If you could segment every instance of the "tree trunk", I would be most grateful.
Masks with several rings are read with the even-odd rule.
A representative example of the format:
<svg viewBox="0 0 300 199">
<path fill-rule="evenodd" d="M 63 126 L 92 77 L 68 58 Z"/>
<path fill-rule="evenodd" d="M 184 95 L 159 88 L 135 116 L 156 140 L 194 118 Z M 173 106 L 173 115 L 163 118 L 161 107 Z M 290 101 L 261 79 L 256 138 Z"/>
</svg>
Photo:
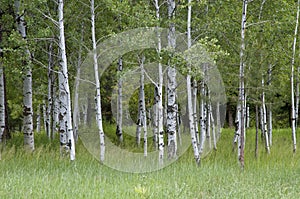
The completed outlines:
<svg viewBox="0 0 300 199">
<path fill-rule="evenodd" d="M 198 124 L 197 109 L 197 95 L 198 85 L 196 80 L 194 80 L 196 79 L 192 80 L 192 87 L 193 93 L 192 97 L 193 103 L 193 113 L 195 129 L 195 133 L 198 144 L 200 143 L 199 134 Z"/>
<path fill-rule="evenodd" d="M 201 164 L 200 163 L 200 159 L 198 147 L 198 143 L 196 135 L 195 126 L 195 121 L 193 105 L 192 99 L 192 95 L 191 78 L 190 74 L 191 68 L 190 64 L 188 62 L 188 70 L 189 70 L 186 78 L 187 88 L 187 98 L 188 114 L 190 131 L 192 147 L 193 148 L 194 156 L 197 165 Z M 187 37 L 188 49 L 191 48 L 192 43 L 191 32 L 191 21 L 192 7 L 191 2 L 192 4 L 192 0 L 188 0 L 188 6 L 187 25 Z"/>
<path fill-rule="evenodd" d="M 296 150 L 296 115 L 295 108 L 294 89 L 294 70 L 295 60 L 296 46 L 298 30 L 299 16 L 300 4 L 300 0 L 298 0 L 297 7 L 296 25 L 295 26 L 294 38 L 292 51 L 291 70 L 290 78 L 291 90 L 291 96 L 292 114 L 291 119 L 292 119 L 291 123 L 292 131 L 293 147 L 293 151 L 295 154 Z"/>
<path fill-rule="evenodd" d="M 158 139 L 159 159 L 159 164 L 161 165 L 163 164 L 164 154 L 164 127 L 163 129 L 164 123 L 164 118 L 163 99 L 162 95 L 163 89 L 163 74 L 162 65 L 160 61 L 162 60 L 161 53 L 161 36 L 159 31 L 158 31 L 157 32 L 157 37 L 158 41 L 157 46 L 157 52 L 159 57 L 158 70 L 158 77 L 157 98 L 157 106 L 158 113 L 157 111 L 158 117 L 157 115 L 158 121 L 157 120 L 158 128 L 158 133 L 155 137 Z M 160 20 L 160 7 L 158 1 L 159 0 L 155 0 L 156 18 L 159 23 Z M 157 29 L 158 30 L 160 24 L 158 24 Z"/>
<path fill-rule="evenodd" d="M 268 108 L 268 128 L 269 142 L 270 148 L 272 145 L 272 106 L 271 101 Z M 272 66 L 270 63 L 268 71 L 268 87 L 272 86 L 271 85 L 271 76 L 272 70 Z"/>
<path fill-rule="evenodd" d="M 25 55 L 26 57 L 24 62 L 23 77 L 23 122 L 24 144 L 26 149 L 28 149 L 32 151 L 34 150 L 34 141 L 33 122 L 33 118 L 32 97 L 32 79 L 31 58 L 31 54 L 28 48 L 28 46 L 26 46 Z M 20 1 L 16 0 L 15 3 L 17 28 L 24 41 L 27 42 L 26 37 L 27 37 L 26 28 L 26 22 L 24 16 L 24 14 L 19 14 L 21 13 L 20 8 Z"/>
<path fill-rule="evenodd" d="M 47 109 L 47 121 L 48 127 L 47 125 L 46 133 L 49 139 L 51 139 L 53 132 L 54 134 L 53 127 L 53 119 L 54 105 L 53 101 L 54 89 L 55 77 L 53 71 L 53 64 L 54 66 L 53 59 L 53 52 L 52 41 L 49 46 L 48 55 L 48 91 L 47 96 L 48 100 Z"/>
<path fill-rule="evenodd" d="M 267 120 L 265 100 L 264 85 L 264 80 L 262 77 L 262 90 L 263 88 L 262 97 L 262 108 L 263 124 L 263 132 L 265 140 L 265 145 L 266 151 L 269 155 L 270 151 L 269 142 L 267 128 Z"/>
<path fill-rule="evenodd" d="M 94 0 L 91 0 L 91 25 L 92 33 L 93 53 L 93 61 L 95 77 L 96 89 L 96 95 L 95 99 L 96 103 L 96 119 L 99 133 L 100 141 L 100 161 L 103 162 L 105 157 L 105 149 L 104 134 L 102 120 L 101 100 L 100 85 L 98 68 L 98 64 L 96 46 L 95 27 L 95 15 L 94 4 Z"/>
<path fill-rule="evenodd" d="M 123 118 L 122 119 L 123 114 L 122 97 L 122 78 L 119 78 L 118 81 L 118 94 L 117 111 L 117 123 L 116 134 L 118 138 L 121 143 L 123 142 L 122 126 L 122 122 Z M 118 62 L 118 71 L 121 72 L 122 72 L 123 68 L 123 61 L 121 57 Z"/>
<path fill-rule="evenodd" d="M 40 112 L 41 108 L 39 103 L 36 114 L 36 132 L 39 133 L 40 133 L 41 126 L 40 123 L 40 118 L 41 120 L 40 115 L 41 113 Z"/>
<path fill-rule="evenodd" d="M 206 91 L 204 79 L 203 79 L 201 83 L 200 89 L 201 93 L 200 108 L 200 135 L 199 152 L 200 156 L 201 156 L 204 150 L 205 141 L 206 137 L 207 126 L 206 107 L 206 100 L 205 102 L 206 95 Z M 205 72 L 205 69 L 204 70 Z"/>
<path fill-rule="evenodd" d="M 239 126 L 240 128 L 240 136 L 239 143 L 240 141 L 239 154 L 239 160 L 242 168 L 244 168 L 244 145 L 245 127 L 244 123 L 245 119 L 245 84 L 244 80 L 245 60 L 244 56 L 245 50 L 245 34 L 246 26 L 247 10 L 248 0 L 243 0 L 243 6 L 241 26 L 241 40 L 240 59 L 240 68 L 239 81 L 239 103 L 241 107 L 239 112 L 240 116 Z"/>
<path fill-rule="evenodd" d="M 63 0 L 58 0 L 59 32 L 59 46 L 61 59 L 60 62 L 59 85 L 60 99 L 60 115 L 59 113 L 60 124 L 61 144 L 64 151 L 70 153 L 70 158 L 72 161 L 75 160 L 75 145 L 73 131 L 71 113 L 71 108 L 69 83 L 67 63 L 64 30 L 64 25 L 63 8 L 64 4 Z"/>
<path fill-rule="evenodd" d="M 177 85 L 176 78 L 176 70 L 172 60 L 173 59 L 173 55 L 172 54 L 169 60 L 167 74 L 168 79 L 167 88 L 167 123 L 168 145 L 168 159 L 172 159 L 177 157 L 177 118 L 176 116 L 178 109 L 176 101 L 176 89 Z M 168 0 L 168 17 L 170 21 L 169 25 L 168 40 L 168 46 L 170 47 L 171 51 L 174 51 L 176 46 L 175 25 L 175 24 L 172 20 L 174 20 L 175 16 L 175 12 L 176 6 L 175 0 Z"/>
<path fill-rule="evenodd" d="M 256 118 L 255 116 L 256 120 L 255 125 L 256 129 L 255 144 L 255 156 L 257 159 L 258 155 L 258 137 L 259 121 L 258 112 L 259 112 L 257 103 L 255 107 L 256 108 L 255 110 Z"/>
<path fill-rule="evenodd" d="M 0 62 L 0 143 L 2 143 L 5 138 L 3 137 L 5 136 L 4 134 L 6 125 L 5 116 L 5 100 L 4 79 L 4 70 L 1 61 Z M 0 53 L 2 53 L 2 49 L 0 49 Z M 2 56 L 1 57 L 2 59 Z"/>
<path fill-rule="evenodd" d="M 246 112 L 247 118 L 246 122 L 247 120 L 246 127 L 249 128 L 250 126 L 250 108 L 248 104 L 247 105 L 247 111 Z"/>
</svg>

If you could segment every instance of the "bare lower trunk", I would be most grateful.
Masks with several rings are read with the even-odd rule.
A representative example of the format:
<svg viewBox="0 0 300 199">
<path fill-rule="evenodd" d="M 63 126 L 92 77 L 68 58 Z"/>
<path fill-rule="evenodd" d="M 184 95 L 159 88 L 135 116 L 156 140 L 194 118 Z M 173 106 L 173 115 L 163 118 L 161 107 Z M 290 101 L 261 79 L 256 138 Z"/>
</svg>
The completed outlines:
<svg viewBox="0 0 300 199">
<path fill-rule="evenodd" d="M 176 101 L 176 89 L 177 85 L 176 78 L 176 70 L 172 60 L 173 56 L 172 54 L 169 61 L 167 75 L 168 79 L 167 90 L 167 123 L 168 145 L 168 158 L 172 159 L 177 157 L 177 119 L 176 114 L 177 116 L 178 107 Z M 169 26 L 168 39 L 168 45 L 171 49 L 171 50 L 173 54 L 176 46 L 175 23 L 174 22 L 170 22 Z M 172 21 L 175 17 L 175 13 L 176 5 L 175 0 L 168 0 L 168 18 Z"/>
<path fill-rule="evenodd" d="M 164 131 L 163 127 L 164 123 L 164 117 L 163 100 L 162 95 L 163 89 L 163 76 L 162 65 L 160 61 L 161 59 L 161 37 L 159 31 L 157 33 L 158 44 L 157 42 L 157 52 L 159 57 L 158 70 L 158 78 L 159 76 L 157 91 L 157 112 L 158 116 L 157 117 L 158 121 L 157 122 L 158 128 L 157 135 L 155 136 L 157 140 L 156 147 L 158 143 L 159 155 L 159 164 L 161 165 L 163 164 L 164 152 Z M 157 21 L 160 21 L 160 6 L 158 2 L 158 0 L 155 0 L 156 17 Z"/>
<path fill-rule="evenodd" d="M 36 132 L 39 133 L 40 133 L 41 128 L 40 121 L 41 117 L 40 114 L 40 110 L 41 108 L 39 103 L 36 114 Z"/>
<path fill-rule="evenodd" d="M 59 46 L 61 59 L 60 62 L 59 85 L 60 91 L 60 130 L 61 136 L 65 137 L 66 139 L 66 143 L 64 139 L 63 142 L 64 142 L 62 146 L 66 152 L 70 153 L 70 158 L 71 160 L 75 160 L 75 145 L 73 131 L 71 113 L 71 104 L 69 84 L 67 61 L 65 43 L 64 28 L 63 5 L 63 0 L 58 0 L 58 5 L 59 25 L 59 29 L 60 33 L 59 38 Z"/>
<path fill-rule="evenodd" d="M 34 141 L 33 122 L 33 118 L 32 97 L 32 79 L 31 58 L 31 54 L 28 48 L 28 46 L 26 46 L 25 54 L 26 54 L 27 59 L 24 63 L 23 75 L 23 124 L 24 142 L 25 148 L 30 150 L 33 151 L 34 149 Z M 15 3 L 17 28 L 24 41 L 27 42 L 26 37 L 27 37 L 26 26 L 26 22 L 24 16 L 24 14 L 20 15 L 21 11 L 20 10 L 20 1 L 16 0 Z"/>
<path fill-rule="evenodd" d="M 258 114 L 259 110 L 258 109 L 258 105 L 256 105 L 255 113 L 256 115 L 255 119 L 256 117 L 256 121 L 255 125 L 256 129 L 255 144 L 255 156 L 257 159 L 258 155 L 258 138 L 259 136 L 258 137 L 259 132 L 258 134 L 259 130 L 258 131 L 259 127 L 259 119 Z"/>
<path fill-rule="evenodd" d="M 122 122 L 123 118 L 122 119 L 123 114 L 122 97 L 122 78 L 118 79 L 118 92 L 117 113 L 117 123 L 116 134 L 118 138 L 121 143 L 123 142 L 122 126 Z M 121 57 L 118 62 L 118 71 L 121 72 L 122 72 L 123 68 L 123 61 Z"/>
<path fill-rule="evenodd" d="M 187 88 L 187 97 L 188 115 L 189 123 L 191 139 L 192 146 L 194 154 L 194 157 L 197 164 L 198 166 L 200 163 L 200 157 L 198 147 L 197 135 L 195 127 L 199 124 L 196 124 L 194 115 L 195 113 L 195 105 L 196 107 L 195 101 L 193 106 L 192 95 L 191 77 L 190 75 L 191 67 L 189 63 L 188 64 L 188 70 L 189 70 L 186 78 Z M 187 25 L 187 35 L 188 49 L 191 48 L 192 44 L 191 31 L 192 7 L 191 2 L 192 4 L 192 0 L 188 0 L 188 6 Z M 195 96 L 194 96 L 194 99 L 197 97 Z"/>
<path fill-rule="evenodd" d="M 295 107 L 294 88 L 294 69 L 295 59 L 296 47 L 298 28 L 299 18 L 300 4 L 300 0 L 298 0 L 297 7 L 296 25 L 295 28 L 293 46 L 292 53 L 291 74 L 290 78 L 291 90 L 291 95 L 292 115 L 292 122 L 291 120 L 292 130 L 293 147 L 293 151 L 295 154 L 297 146 L 296 145 L 296 112 Z"/>
<path fill-rule="evenodd" d="M 263 90 L 262 95 L 262 108 L 263 124 L 263 132 L 265 140 L 265 145 L 266 151 L 269 155 L 270 152 L 269 141 L 267 129 L 267 119 L 266 112 L 267 114 L 266 110 L 265 99 L 265 94 Z M 264 90 L 264 79 L 262 79 L 262 87 Z"/>
<path fill-rule="evenodd" d="M 94 4 L 94 0 L 91 0 L 91 24 L 92 34 L 93 54 L 93 61 L 95 78 L 96 90 L 95 102 L 96 106 L 96 123 L 97 123 L 100 140 L 100 161 L 103 162 L 105 157 L 105 149 L 104 134 L 102 120 L 101 98 L 100 87 L 99 75 L 98 66 L 97 54 L 96 47 L 95 27 L 95 15 Z"/>
<path fill-rule="evenodd" d="M 3 67 L 1 61 L 0 62 L 0 142 L 1 144 L 4 139 L 4 133 L 6 124 L 5 119 L 5 99 L 4 78 L 4 72 Z M 0 49 L 0 54 L 2 50 L 3 49 Z"/>
<path fill-rule="evenodd" d="M 244 126 L 245 118 L 245 84 L 244 80 L 245 60 L 244 56 L 245 50 L 245 32 L 246 26 L 247 10 L 248 0 L 243 0 L 243 4 L 241 26 L 241 39 L 240 60 L 240 64 L 239 85 L 239 103 L 241 107 L 239 113 L 241 118 L 239 122 L 240 132 L 240 138 L 239 140 L 240 144 L 239 149 L 239 155 L 238 153 L 240 163 L 242 168 L 244 168 L 244 148 L 245 124 Z"/>
</svg>

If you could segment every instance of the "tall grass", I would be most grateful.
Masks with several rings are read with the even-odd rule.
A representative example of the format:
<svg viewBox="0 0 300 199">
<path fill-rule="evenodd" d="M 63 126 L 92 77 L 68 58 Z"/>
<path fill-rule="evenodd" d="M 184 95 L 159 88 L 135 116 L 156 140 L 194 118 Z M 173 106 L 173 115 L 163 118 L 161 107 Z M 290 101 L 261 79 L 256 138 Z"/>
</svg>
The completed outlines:
<svg viewBox="0 0 300 199">
<path fill-rule="evenodd" d="M 139 174 L 126 173 L 117 171 L 100 164 L 87 151 L 79 140 L 76 150 L 77 154 L 75 162 L 71 162 L 66 158 L 60 158 L 59 153 L 59 146 L 57 142 L 50 143 L 44 134 L 36 135 L 37 148 L 33 153 L 26 153 L 22 148 L 22 134 L 14 134 L 13 139 L 7 145 L 3 151 L 0 163 L 0 198 L 110 198 L 152 198 L 156 199 L 163 198 L 279 198 L 300 198 L 300 153 L 292 154 L 292 144 L 290 130 L 274 130 L 273 143 L 270 156 L 266 154 L 262 142 L 259 146 L 259 156 L 254 158 L 254 131 L 248 131 L 246 140 L 245 163 L 245 170 L 241 170 L 237 160 L 236 152 L 232 152 L 232 140 L 233 134 L 232 130 L 223 130 L 217 151 L 213 151 L 201 161 L 201 166 L 197 167 L 194 162 L 191 148 L 173 164 L 161 170 L 149 173 Z"/>
</svg>

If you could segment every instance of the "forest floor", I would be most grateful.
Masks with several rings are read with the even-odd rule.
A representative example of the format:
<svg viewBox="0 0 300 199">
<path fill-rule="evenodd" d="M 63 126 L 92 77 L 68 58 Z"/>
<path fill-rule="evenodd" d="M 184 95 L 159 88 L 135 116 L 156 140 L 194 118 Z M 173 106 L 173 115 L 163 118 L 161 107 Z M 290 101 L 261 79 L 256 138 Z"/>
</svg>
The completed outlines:
<svg viewBox="0 0 300 199">
<path fill-rule="evenodd" d="M 197 167 L 193 158 L 193 153 L 191 148 L 174 163 L 163 169 L 153 172 L 138 174 L 121 172 L 102 165 L 87 152 L 80 140 L 76 149 L 76 160 L 72 163 L 67 158 L 61 158 L 59 154 L 59 144 L 55 142 L 49 143 L 45 135 L 41 134 L 36 135 L 36 150 L 32 153 L 26 153 L 22 148 L 22 134 L 14 134 L 13 138 L 2 151 L 0 163 L 0 199 L 10 198 L 86 198 L 90 199 L 95 198 L 119 199 L 150 198 L 156 199 L 165 198 L 175 199 L 180 198 L 186 199 L 195 198 L 279 198 L 300 199 L 300 150 L 296 154 L 292 154 L 292 143 L 290 130 L 274 130 L 273 137 L 273 145 L 271 149 L 271 154 L 267 155 L 260 139 L 258 159 L 254 157 L 255 131 L 248 131 L 247 136 L 245 155 L 245 167 L 243 172 L 238 164 L 236 152 L 232 152 L 232 144 L 233 130 L 225 129 L 218 143 L 218 151 L 213 151 L 202 160 L 201 165 Z"/>
</svg>

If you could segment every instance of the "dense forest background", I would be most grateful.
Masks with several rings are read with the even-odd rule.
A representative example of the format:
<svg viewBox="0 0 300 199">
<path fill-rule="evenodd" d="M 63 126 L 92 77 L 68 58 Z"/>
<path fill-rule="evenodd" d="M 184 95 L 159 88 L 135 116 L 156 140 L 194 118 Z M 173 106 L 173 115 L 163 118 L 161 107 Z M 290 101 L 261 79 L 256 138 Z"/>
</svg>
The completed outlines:
<svg viewBox="0 0 300 199">
<path fill-rule="evenodd" d="M 57 73 L 61 59 L 59 52 L 58 5 L 56 1 L 37 0 L 27 1 L 21 1 L 18 11 L 13 1 L 1 0 L 0 17 L 0 40 L 1 56 L 0 61 L 4 76 L 5 87 L 6 127 L 7 137 L 9 137 L 9 132 L 22 131 L 24 113 L 23 102 L 23 80 L 29 64 L 32 72 L 32 96 L 34 125 L 36 129 L 46 114 L 48 105 L 49 74 L 52 73 L 51 79 L 54 92 L 58 92 L 58 80 Z M 255 0 L 248 3 L 245 45 L 245 87 L 247 95 L 247 104 L 250 115 L 250 127 L 255 127 L 255 117 L 256 105 L 262 106 L 262 93 L 265 93 L 265 101 L 267 109 L 272 111 L 272 116 L 273 127 L 278 128 L 290 127 L 292 119 L 291 90 L 290 78 L 291 74 L 291 63 L 295 69 L 295 98 L 299 100 L 299 64 L 300 46 L 297 42 L 293 53 L 293 41 L 300 36 L 295 34 L 297 7 L 297 1 L 288 0 L 284 1 L 275 1 Z M 193 8 L 192 15 L 191 34 L 193 43 L 203 42 L 211 52 L 222 52 L 215 60 L 224 82 L 226 90 L 227 102 L 227 110 L 225 127 L 234 127 L 239 88 L 239 78 L 240 60 L 242 1 L 226 0 L 208 0 L 204 1 L 193 1 L 191 4 Z M 175 25 L 177 32 L 186 33 L 187 19 L 186 21 L 188 3 L 184 1 L 176 1 L 176 18 L 168 18 L 167 2 L 160 2 L 160 20 L 156 16 L 156 9 L 153 1 L 143 0 L 95 0 L 95 32 L 98 43 L 120 32 L 140 27 L 161 27 L 168 28 L 171 20 Z M 92 35 L 90 21 L 90 1 L 65 1 L 64 10 L 64 21 L 66 48 L 66 54 L 68 58 L 68 71 L 71 96 L 74 96 L 74 85 L 76 85 L 76 76 L 82 62 L 92 48 Z M 102 113 L 104 121 L 114 124 L 115 120 L 112 116 L 111 103 L 112 90 L 116 87 L 118 78 L 118 63 L 117 59 L 108 72 L 101 77 L 101 89 Z M 129 68 L 138 63 L 138 60 L 129 55 L 123 57 L 123 68 Z M 25 22 L 26 36 L 22 36 L 17 26 L 21 18 Z"/>
</svg>

